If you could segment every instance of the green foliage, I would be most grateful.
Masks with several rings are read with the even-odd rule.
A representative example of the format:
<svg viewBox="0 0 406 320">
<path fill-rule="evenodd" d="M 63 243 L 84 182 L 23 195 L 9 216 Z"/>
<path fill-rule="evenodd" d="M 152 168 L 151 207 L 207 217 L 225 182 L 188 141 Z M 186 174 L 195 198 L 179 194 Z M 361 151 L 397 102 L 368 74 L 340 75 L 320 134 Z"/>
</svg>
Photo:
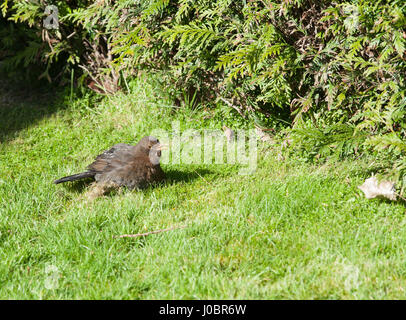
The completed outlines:
<svg viewBox="0 0 406 320">
<path fill-rule="evenodd" d="M 291 123 L 297 138 L 307 134 L 305 150 L 317 146 L 337 145 L 333 153 L 344 157 L 352 150 L 391 150 L 404 154 L 406 91 L 406 29 L 406 3 L 401 0 L 390 1 L 350 0 L 338 2 L 302 0 L 274 1 L 190 0 L 56 1 L 34 0 L 30 1 L 8 0 L 0 8 L 3 15 L 0 50 L 3 67 L 11 71 L 18 68 L 42 65 L 43 70 L 36 75 L 51 81 L 71 78 L 72 72 L 91 88 L 106 93 L 114 92 L 123 87 L 119 80 L 137 75 L 140 70 L 159 73 L 162 83 L 178 105 L 183 104 L 193 108 L 202 103 L 231 106 L 247 119 L 266 118 L 266 123 Z M 52 3 L 58 6 L 60 14 L 60 28 L 56 30 L 43 30 L 42 23 L 45 5 Z M 318 154 L 318 146 L 312 153 Z"/>
<path fill-rule="evenodd" d="M 303 155 L 309 158 L 319 159 L 324 160 L 328 157 L 332 157 L 336 160 L 353 154 L 358 155 L 361 150 L 358 150 L 360 144 L 364 143 L 367 136 L 364 132 L 357 132 L 354 126 L 339 123 L 330 126 L 318 127 L 314 126 L 312 123 L 308 122 L 293 130 L 291 136 L 293 144 L 293 147 L 299 149 Z"/>
</svg>

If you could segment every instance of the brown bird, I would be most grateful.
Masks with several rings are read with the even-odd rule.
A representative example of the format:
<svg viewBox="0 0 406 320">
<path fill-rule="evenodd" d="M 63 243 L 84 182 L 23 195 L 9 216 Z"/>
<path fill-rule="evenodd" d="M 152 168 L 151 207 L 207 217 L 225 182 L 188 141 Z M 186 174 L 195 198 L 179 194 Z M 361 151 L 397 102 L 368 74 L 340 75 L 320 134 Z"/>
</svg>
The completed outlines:
<svg viewBox="0 0 406 320">
<path fill-rule="evenodd" d="M 87 178 L 94 178 L 96 185 L 101 185 L 110 187 L 119 187 L 124 186 L 131 190 L 136 188 L 141 189 L 147 187 L 150 183 L 159 182 L 165 179 L 165 175 L 160 166 L 161 151 L 164 147 L 156 137 L 146 136 L 141 139 L 138 144 L 134 146 L 122 143 L 115 145 L 110 149 L 97 156 L 94 162 L 87 167 L 87 171 L 77 174 L 65 177 L 54 181 L 55 184 Z"/>
</svg>

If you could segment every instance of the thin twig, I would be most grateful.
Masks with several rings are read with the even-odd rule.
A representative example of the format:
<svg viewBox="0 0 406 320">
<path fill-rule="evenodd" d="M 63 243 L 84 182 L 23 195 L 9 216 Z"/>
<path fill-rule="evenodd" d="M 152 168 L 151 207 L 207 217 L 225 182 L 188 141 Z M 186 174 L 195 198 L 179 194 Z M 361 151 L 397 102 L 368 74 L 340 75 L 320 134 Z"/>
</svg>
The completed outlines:
<svg viewBox="0 0 406 320">
<path fill-rule="evenodd" d="M 245 116 L 242 112 L 241 109 L 234 105 L 232 103 L 221 97 L 220 96 L 220 100 L 221 100 L 226 103 L 226 104 L 234 109 L 244 118 L 245 118 Z"/>
<path fill-rule="evenodd" d="M 98 81 L 91 73 L 87 68 L 82 65 L 77 65 L 81 68 L 87 72 L 88 74 L 97 85 L 101 87 Z"/>
<path fill-rule="evenodd" d="M 68 39 L 72 37 L 72 36 L 76 34 L 76 31 L 73 32 L 69 35 L 68 35 L 66 39 Z"/>
<path fill-rule="evenodd" d="M 157 230 L 144 233 L 132 234 L 126 234 L 118 236 L 114 236 L 114 238 L 128 238 L 128 237 L 132 238 L 146 236 L 159 233 L 173 230 L 178 229 L 182 229 L 187 227 L 185 226 L 175 226 L 170 228 Z"/>
<path fill-rule="evenodd" d="M 406 199 L 398 193 L 395 192 L 396 197 L 397 196 L 401 199 L 406 202 Z"/>
<path fill-rule="evenodd" d="M 203 179 L 207 184 L 211 185 L 212 184 L 208 181 L 196 171 L 197 170 L 192 169 L 198 176 L 199 174 L 199 177 Z"/>
</svg>

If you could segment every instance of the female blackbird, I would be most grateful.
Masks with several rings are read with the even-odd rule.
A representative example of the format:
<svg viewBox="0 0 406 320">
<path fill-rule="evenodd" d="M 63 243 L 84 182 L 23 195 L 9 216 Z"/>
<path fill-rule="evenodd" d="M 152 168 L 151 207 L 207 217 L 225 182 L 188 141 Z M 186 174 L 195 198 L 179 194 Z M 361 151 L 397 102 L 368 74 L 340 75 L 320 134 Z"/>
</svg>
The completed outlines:
<svg viewBox="0 0 406 320">
<path fill-rule="evenodd" d="M 134 146 L 122 143 L 115 145 L 110 149 L 97 156 L 94 162 L 87 167 L 87 171 L 77 174 L 65 177 L 54 181 L 55 184 L 87 178 L 95 178 L 96 184 L 107 185 L 117 187 L 125 186 L 131 190 L 135 188 L 141 189 L 146 187 L 153 182 L 159 182 L 165 179 L 165 175 L 160 166 L 161 151 L 163 147 L 157 138 L 149 136 L 141 138 L 138 144 Z"/>
</svg>

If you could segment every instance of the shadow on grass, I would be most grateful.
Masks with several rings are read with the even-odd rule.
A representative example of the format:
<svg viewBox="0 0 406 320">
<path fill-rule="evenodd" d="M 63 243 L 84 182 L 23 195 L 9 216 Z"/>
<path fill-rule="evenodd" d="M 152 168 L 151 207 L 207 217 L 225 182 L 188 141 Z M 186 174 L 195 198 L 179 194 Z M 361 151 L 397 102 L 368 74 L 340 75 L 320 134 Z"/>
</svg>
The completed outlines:
<svg viewBox="0 0 406 320">
<path fill-rule="evenodd" d="M 192 171 L 183 171 L 172 169 L 168 169 L 170 170 L 165 170 L 166 176 L 166 180 L 158 185 L 162 186 L 185 182 L 191 182 L 196 179 L 202 178 L 205 175 L 214 173 L 212 171 L 205 169 L 195 169 Z M 64 187 L 68 189 L 69 191 L 73 192 L 77 192 L 82 193 L 94 180 L 90 178 L 86 178 L 88 179 L 84 179 L 71 182 L 63 183 Z M 152 187 L 158 186 L 154 184 L 145 189 L 154 188 Z M 114 195 L 114 192 L 109 193 Z"/>
<path fill-rule="evenodd" d="M 205 175 L 214 173 L 212 171 L 205 169 L 195 169 L 192 171 L 182 171 L 174 169 L 169 169 L 165 171 L 167 178 L 165 184 L 170 184 L 184 182 L 190 182 L 196 179 L 201 178 Z"/>
<path fill-rule="evenodd" d="M 49 116 L 61 109 L 66 109 L 68 106 L 61 100 L 63 88 L 54 88 L 49 85 L 38 87 L 25 82 L 13 82 L 4 80 L 3 75 L 0 79 L 0 143 L 14 139 L 16 133 Z"/>
<path fill-rule="evenodd" d="M 62 183 L 57 185 L 62 186 L 62 185 L 67 189 L 72 192 L 76 192 L 81 193 L 92 183 L 94 182 L 94 179 L 90 178 L 86 178 L 86 179 L 79 180 L 71 182 Z"/>
</svg>

